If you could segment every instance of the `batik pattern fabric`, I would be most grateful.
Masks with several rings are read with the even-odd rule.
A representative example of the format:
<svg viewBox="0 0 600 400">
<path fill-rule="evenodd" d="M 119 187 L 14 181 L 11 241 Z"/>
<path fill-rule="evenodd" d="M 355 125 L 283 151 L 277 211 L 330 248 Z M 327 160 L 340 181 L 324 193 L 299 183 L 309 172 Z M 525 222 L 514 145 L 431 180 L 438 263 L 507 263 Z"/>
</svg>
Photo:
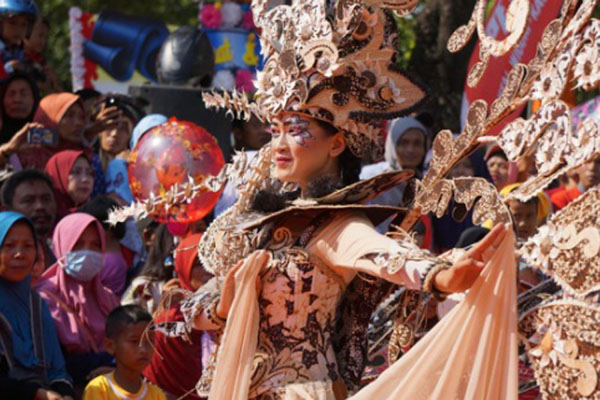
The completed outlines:
<svg viewBox="0 0 600 400">
<path fill-rule="evenodd" d="M 263 247 L 272 257 L 260 274 L 262 287 L 258 297 L 259 319 L 256 350 L 253 360 L 253 371 L 246 399 L 292 399 L 310 393 L 311 399 L 335 399 L 334 382 L 345 381 L 349 387 L 356 387 L 365 363 L 366 343 L 351 343 L 348 347 L 334 348 L 334 335 L 338 340 L 354 332 L 366 332 L 370 316 L 378 301 L 387 291 L 388 284 L 375 285 L 369 289 L 361 288 L 348 298 L 346 303 L 354 310 L 364 302 L 359 293 L 365 293 L 364 289 L 373 291 L 370 295 L 371 310 L 355 316 L 342 330 L 342 336 L 337 335 L 336 323 L 342 309 L 340 305 L 350 283 L 355 286 L 362 278 L 375 282 L 381 278 L 419 290 L 425 279 L 424 275 L 437 261 L 423 251 L 401 246 L 393 240 L 378 234 L 363 213 L 353 212 L 324 213 L 307 224 L 290 217 L 285 225 L 262 227 L 260 236 L 266 235 L 270 238 Z M 181 307 L 189 322 L 201 311 L 207 310 L 215 299 L 215 290 L 202 288 Z M 413 265 L 405 269 L 401 262 Z"/>
</svg>

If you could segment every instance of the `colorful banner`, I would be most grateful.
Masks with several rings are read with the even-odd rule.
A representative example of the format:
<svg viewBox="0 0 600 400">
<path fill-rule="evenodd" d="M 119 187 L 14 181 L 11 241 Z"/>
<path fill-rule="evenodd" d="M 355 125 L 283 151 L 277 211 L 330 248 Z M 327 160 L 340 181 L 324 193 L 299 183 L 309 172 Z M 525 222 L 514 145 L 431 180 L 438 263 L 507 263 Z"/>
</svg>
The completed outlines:
<svg viewBox="0 0 600 400">
<path fill-rule="evenodd" d="M 70 9 L 71 59 L 71 66 L 73 89 L 93 88 L 102 92 L 115 92 L 126 93 L 129 85 L 156 81 L 156 58 L 163 43 L 169 34 L 169 30 L 165 23 L 147 18 L 123 14 L 108 10 L 97 14 L 84 12 L 76 6 Z"/>
<path fill-rule="evenodd" d="M 72 82 L 74 90 L 85 88 L 93 88 L 101 92 L 127 93 L 129 85 L 139 85 L 149 82 L 156 82 L 156 58 L 163 43 L 172 31 L 176 30 L 178 26 L 168 26 L 163 22 L 139 16 L 128 15 L 108 10 L 98 14 L 85 12 L 76 6 L 70 9 L 71 59 Z M 223 86 L 230 90 L 234 88 L 245 91 L 252 91 L 256 68 L 261 66 L 260 45 L 252 20 L 251 12 L 247 4 L 228 3 L 222 6 L 218 3 L 205 5 L 199 13 L 205 17 L 204 30 L 215 52 L 215 62 L 217 82 L 212 82 L 219 87 Z"/>
<path fill-rule="evenodd" d="M 486 70 L 478 85 L 471 89 L 465 82 L 461 113 L 461 126 L 464 126 L 467 111 L 470 104 L 478 99 L 482 99 L 491 104 L 501 93 L 504 88 L 509 71 L 518 63 L 527 64 L 535 55 L 538 43 L 548 23 L 557 17 L 562 5 L 562 1 L 552 0 L 530 0 L 530 12 L 526 29 L 518 45 L 510 52 L 501 57 L 491 57 Z M 505 27 L 506 12 L 511 0 L 497 0 L 488 17 L 485 30 L 487 35 L 498 40 L 505 38 L 508 34 Z M 525 107 L 523 106 L 514 112 L 506 119 L 504 124 L 496 128 L 491 134 L 497 134 L 503 126 L 520 115 Z M 480 43 L 478 42 L 473 52 L 468 68 L 469 72 L 474 64 L 479 61 L 479 51 Z"/>
</svg>

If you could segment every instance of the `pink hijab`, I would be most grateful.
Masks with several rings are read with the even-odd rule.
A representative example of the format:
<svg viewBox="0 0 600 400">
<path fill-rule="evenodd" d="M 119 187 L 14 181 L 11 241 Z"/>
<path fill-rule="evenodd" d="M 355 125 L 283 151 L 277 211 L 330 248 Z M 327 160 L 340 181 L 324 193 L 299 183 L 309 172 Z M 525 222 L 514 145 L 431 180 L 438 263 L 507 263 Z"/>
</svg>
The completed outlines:
<svg viewBox="0 0 600 400">
<path fill-rule="evenodd" d="M 103 351 L 104 328 L 106 316 L 119 304 L 119 298 L 101 283 L 100 274 L 89 282 L 81 282 L 66 274 L 60 263 L 75 246 L 85 229 L 92 224 L 96 227 L 100 236 L 102 253 L 105 251 L 105 233 L 100 223 L 90 215 L 82 213 L 75 213 L 67 216 L 58 223 L 54 231 L 53 240 L 53 248 L 58 261 L 47 270 L 40 278 L 37 289 L 41 295 L 47 302 L 56 324 L 59 340 L 69 353 L 86 353 Z"/>
</svg>

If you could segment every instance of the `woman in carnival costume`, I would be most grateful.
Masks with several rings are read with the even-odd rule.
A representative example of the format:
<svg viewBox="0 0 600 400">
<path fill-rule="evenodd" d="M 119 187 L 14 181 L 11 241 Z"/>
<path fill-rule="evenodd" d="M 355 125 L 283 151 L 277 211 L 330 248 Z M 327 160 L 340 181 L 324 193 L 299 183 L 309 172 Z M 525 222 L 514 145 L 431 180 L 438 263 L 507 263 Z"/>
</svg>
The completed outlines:
<svg viewBox="0 0 600 400">
<path fill-rule="evenodd" d="M 432 256 L 415 246 L 406 235 L 397 241 L 379 234 L 373 227 L 391 215 L 407 211 L 399 208 L 365 205 L 378 194 L 412 177 L 410 171 L 389 172 L 359 183 L 360 162 L 379 159 L 383 151 L 381 120 L 405 116 L 426 99 L 425 90 L 394 67 L 393 20 L 387 10 L 353 1 L 328 10 L 322 2 L 309 0 L 267 10 L 266 2 L 252 2 L 258 26 L 262 27 L 261 43 L 266 60 L 264 70 L 258 73 L 258 90 L 254 104 L 237 95 L 208 94 L 204 99 L 208 105 L 225 106 L 245 117 L 252 113 L 271 123 L 272 140 L 260 153 L 242 182 L 239 201 L 212 224 L 200 243 L 200 259 L 217 278 L 200 289 L 181 307 L 191 326 L 197 329 L 223 329 L 224 333 L 213 366 L 206 369 L 212 376 L 200 383 L 212 399 L 344 399 L 351 385 L 344 370 L 353 368 L 354 351 L 335 351 L 336 315 L 343 298 L 356 280 L 379 278 L 411 289 L 429 292 L 441 298 L 447 293 L 468 290 L 479 275 L 488 255 L 493 253 L 507 235 L 503 225 L 499 225 L 475 247 L 452 263 Z M 359 325 L 345 328 L 351 337 L 353 328 Z"/>
</svg>

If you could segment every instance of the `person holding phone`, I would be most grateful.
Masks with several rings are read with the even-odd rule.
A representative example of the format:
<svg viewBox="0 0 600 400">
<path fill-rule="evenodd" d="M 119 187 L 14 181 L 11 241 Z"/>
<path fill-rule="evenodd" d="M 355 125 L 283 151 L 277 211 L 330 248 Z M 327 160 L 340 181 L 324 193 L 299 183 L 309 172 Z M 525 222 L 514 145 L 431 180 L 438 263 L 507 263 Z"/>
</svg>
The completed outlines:
<svg viewBox="0 0 600 400">
<path fill-rule="evenodd" d="M 21 131 L 26 124 L 33 121 L 36 110 L 40 101 L 40 95 L 36 84 L 29 76 L 21 73 L 15 73 L 1 83 L 0 90 L 0 109 L 2 116 L 2 123 L 0 131 L 0 143 L 5 144 L 12 140 L 14 136 Z"/>
</svg>

